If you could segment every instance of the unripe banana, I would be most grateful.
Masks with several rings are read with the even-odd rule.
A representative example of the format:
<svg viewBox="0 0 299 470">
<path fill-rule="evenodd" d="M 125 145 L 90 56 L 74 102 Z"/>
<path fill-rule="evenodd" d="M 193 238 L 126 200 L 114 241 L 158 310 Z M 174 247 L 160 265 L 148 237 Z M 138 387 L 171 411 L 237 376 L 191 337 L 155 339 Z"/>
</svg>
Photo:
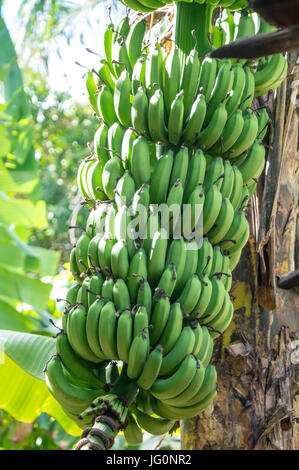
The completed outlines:
<svg viewBox="0 0 299 470">
<path fill-rule="evenodd" d="M 178 179 L 181 183 L 183 187 L 184 188 L 188 170 L 189 161 L 188 148 L 184 146 L 182 146 L 179 151 L 175 154 L 171 175 L 170 180 L 169 187 L 172 187 Z"/>
<path fill-rule="evenodd" d="M 143 370 L 140 376 L 137 381 L 139 386 L 146 390 L 150 389 L 157 378 L 159 374 L 160 368 L 162 363 L 163 353 L 163 348 L 160 344 L 154 349 L 152 350 L 147 359 L 144 365 Z"/>
<path fill-rule="evenodd" d="M 117 361 L 119 358 L 117 353 L 116 336 L 116 324 L 117 320 L 116 311 L 113 302 L 109 301 L 104 304 L 101 310 L 98 331 L 100 345 L 103 352 L 106 357 Z"/>
<path fill-rule="evenodd" d="M 150 317 L 152 305 L 152 294 L 150 286 L 148 282 L 142 279 L 139 282 L 139 288 L 137 296 L 137 305 L 142 305 L 146 308 L 149 319 Z"/>
<path fill-rule="evenodd" d="M 164 101 L 163 94 L 160 88 L 157 88 L 153 93 L 149 100 L 148 117 L 148 121 L 149 131 L 151 138 L 154 142 L 167 142 L 168 136 L 167 129 L 165 125 L 165 120 Z"/>
<path fill-rule="evenodd" d="M 107 161 L 108 161 L 109 157 L 107 150 L 106 151 L 108 145 L 107 141 L 108 127 L 104 122 L 100 125 L 99 129 L 96 132 L 94 138 L 94 149 L 96 156 L 100 162 L 103 167 Z"/>
<path fill-rule="evenodd" d="M 133 178 L 135 182 L 137 188 L 141 187 L 145 183 L 147 183 L 150 179 L 151 174 L 150 161 L 150 152 L 148 143 L 144 137 L 140 136 L 135 139 L 133 143 L 130 158 L 130 166 Z"/>
<path fill-rule="evenodd" d="M 134 338 L 131 345 L 129 353 L 128 365 L 127 374 L 129 378 L 133 379 L 137 379 L 141 374 L 145 365 L 148 356 L 149 344 L 149 340 L 148 329 L 142 331 L 136 336 Z"/>
<path fill-rule="evenodd" d="M 114 284 L 113 289 L 113 299 L 115 306 L 117 310 L 130 309 L 131 307 L 130 295 L 128 289 L 126 282 L 122 279 L 117 279 Z"/>
<path fill-rule="evenodd" d="M 169 183 L 173 165 L 173 153 L 170 149 L 168 152 L 161 156 L 157 162 L 154 173 L 152 176 L 150 184 L 150 198 L 151 204 L 158 204 L 165 203 L 167 198 Z M 160 182 L 163 181 L 163 184 Z"/>
<path fill-rule="evenodd" d="M 141 19 L 134 23 L 135 24 L 131 27 L 128 35 L 126 41 L 129 59 L 132 67 L 133 68 L 135 64 L 141 55 L 142 46 L 145 33 L 146 29 L 146 22 L 144 18 Z"/>
<path fill-rule="evenodd" d="M 205 96 L 206 101 L 209 101 L 215 82 L 216 78 L 217 70 L 217 63 L 216 59 L 211 58 L 207 56 L 204 59 L 201 64 L 199 78 L 198 88 L 201 93 Z"/>
<path fill-rule="evenodd" d="M 129 74 L 125 69 L 116 81 L 113 99 L 115 111 L 118 119 L 123 126 L 127 128 L 132 125 L 131 118 L 130 90 L 131 83 L 130 79 Z"/>
<path fill-rule="evenodd" d="M 192 354 L 188 354 L 179 366 L 176 372 L 167 378 L 159 378 L 156 380 L 151 388 L 152 395 L 160 399 L 165 399 L 174 397 L 181 393 L 190 383 L 194 376 L 196 372 L 196 368 L 197 364 L 196 360 Z"/>
<path fill-rule="evenodd" d="M 195 144 L 207 150 L 211 148 L 220 137 L 227 121 L 227 113 L 226 108 L 224 103 L 220 103 L 215 110 L 209 119 L 207 126 L 202 129 Z"/>
<path fill-rule="evenodd" d="M 124 170 L 122 166 L 121 161 L 116 155 L 114 157 L 107 161 L 103 169 L 102 178 L 102 182 L 104 190 L 110 200 L 114 200 L 115 196 L 114 191 L 116 187 L 118 179 L 121 177 L 124 172 Z"/>
<path fill-rule="evenodd" d="M 143 440 L 143 436 L 141 428 L 138 425 L 131 413 L 129 411 L 128 416 L 128 423 L 124 430 L 124 436 L 129 446 L 137 446 L 141 444 Z"/>
<path fill-rule="evenodd" d="M 188 145 L 192 145 L 197 140 L 199 136 L 204 122 L 206 111 L 206 103 L 205 98 L 203 94 L 198 94 L 190 109 L 190 113 L 186 119 L 182 137 L 182 141 Z"/>
<path fill-rule="evenodd" d="M 182 90 L 176 96 L 171 104 L 168 121 L 168 141 L 174 145 L 179 145 L 181 138 L 183 129 L 184 113 L 184 95 Z"/>
<path fill-rule="evenodd" d="M 201 149 L 197 149 L 194 153 L 190 160 L 184 194 L 184 202 L 187 202 L 191 194 L 197 185 L 203 184 L 206 170 L 206 159 Z"/>
<path fill-rule="evenodd" d="M 163 88 L 165 104 L 167 114 L 169 115 L 171 105 L 180 88 L 180 65 L 179 50 L 177 47 L 173 47 L 171 51 L 166 58 L 164 68 L 164 81 Z"/>
<path fill-rule="evenodd" d="M 145 431 L 154 435 L 161 435 L 169 432 L 174 425 L 175 421 L 170 419 L 158 418 L 150 416 L 137 409 L 133 412 L 135 412 L 137 420 L 139 424 Z"/>
<path fill-rule="evenodd" d="M 101 348 L 98 335 L 99 323 L 101 311 L 105 303 L 104 299 L 97 298 L 89 308 L 88 310 L 86 322 L 86 336 L 88 344 L 93 353 L 100 359 L 104 360 L 107 358 Z"/>
<path fill-rule="evenodd" d="M 60 403 L 73 413 L 79 414 L 81 412 L 89 406 L 93 399 L 102 394 L 103 390 L 99 389 L 97 390 L 80 387 L 71 384 L 67 379 L 64 373 L 61 361 L 58 356 L 53 356 L 47 364 L 45 372 L 47 385 L 50 391 L 58 402 Z"/>
<path fill-rule="evenodd" d="M 129 267 L 129 257 L 127 245 L 125 240 L 121 239 L 116 242 L 113 246 L 111 252 L 111 269 L 114 276 L 122 278 L 124 280 L 128 279 L 127 278 Z"/>
<path fill-rule="evenodd" d="M 212 184 L 208 190 L 205 195 L 205 203 L 203 209 L 203 234 L 207 234 L 214 225 L 216 221 L 220 211 L 222 202 L 222 195 L 218 189 L 216 184 Z"/>
<path fill-rule="evenodd" d="M 128 309 L 124 309 L 120 314 L 117 324 L 117 354 L 120 360 L 126 363 L 128 363 L 129 356 L 129 352 L 133 337 L 133 319 L 131 311 Z"/>
<path fill-rule="evenodd" d="M 125 131 L 119 122 L 116 122 L 109 127 L 107 134 L 107 146 L 109 150 L 110 159 L 111 158 L 112 158 L 116 155 L 121 155 L 122 143 Z"/>
<path fill-rule="evenodd" d="M 184 115 L 185 119 L 189 114 L 196 95 L 198 90 L 198 78 L 200 67 L 200 63 L 197 50 L 194 47 L 189 54 L 185 61 L 184 67 L 181 80 L 181 88 L 184 92 Z"/>
<path fill-rule="evenodd" d="M 138 290 L 140 285 L 140 279 L 147 280 L 147 257 L 145 252 L 141 247 L 134 255 L 130 263 L 128 274 L 128 287 L 133 304 L 135 304 L 137 299 Z"/>
<path fill-rule="evenodd" d="M 131 111 L 131 116 L 133 128 L 140 134 L 144 136 L 148 137 L 149 133 L 148 126 L 148 99 L 145 87 L 140 86 L 137 91 L 133 98 L 132 106 Z"/>
<path fill-rule="evenodd" d="M 106 125 L 110 126 L 115 122 L 117 121 L 117 117 L 114 108 L 113 99 L 113 95 L 110 89 L 105 85 L 104 84 L 101 88 L 97 98 L 97 105 L 99 112 L 100 117 L 101 117 L 106 124 Z"/>
<path fill-rule="evenodd" d="M 150 331 L 150 342 L 152 346 L 155 346 L 158 342 L 168 321 L 170 310 L 170 303 L 169 298 L 165 295 L 158 295 L 158 299 L 155 299 L 155 304 L 153 308 L 153 311 L 150 318 L 150 322 L 153 327 Z"/>
</svg>

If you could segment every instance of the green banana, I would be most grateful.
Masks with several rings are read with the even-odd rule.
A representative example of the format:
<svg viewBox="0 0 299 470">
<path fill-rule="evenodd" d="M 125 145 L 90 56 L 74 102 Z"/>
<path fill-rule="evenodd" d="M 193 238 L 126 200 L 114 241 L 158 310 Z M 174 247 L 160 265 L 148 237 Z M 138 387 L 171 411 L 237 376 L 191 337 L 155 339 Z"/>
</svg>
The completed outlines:
<svg viewBox="0 0 299 470">
<path fill-rule="evenodd" d="M 139 287 L 137 295 L 137 305 L 142 305 L 146 308 L 149 319 L 150 317 L 152 306 L 152 295 L 151 288 L 148 282 L 143 279 L 142 278 L 139 282 Z"/>
<path fill-rule="evenodd" d="M 130 29 L 129 33 L 126 40 L 127 49 L 129 58 L 132 67 L 132 69 L 141 55 L 143 42 L 146 29 L 146 22 L 144 18 L 142 18 L 137 21 L 134 24 Z"/>
<path fill-rule="evenodd" d="M 244 125 L 244 121 L 242 112 L 239 108 L 229 117 L 224 127 L 221 135 L 218 141 L 208 150 L 211 155 L 219 155 L 225 153 L 228 149 L 232 148 L 235 143 L 240 136 Z"/>
<path fill-rule="evenodd" d="M 149 344 L 149 337 L 148 330 L 142 330 L 139 334 L 135 336 L 132 342 L 130 347 L 129 354 L 127 374 L 129 378 L 133 379 L 137 379 L 141 374 L 145 365 L 148 356 Z"/>
<path fill-rule="evenodd" d="M 191 326 L 184 326 L 179 336 L 175 345 L 163 358 L 160 370 L 160 376 L 170 375 L 174 372 L 187 355 L 191 354 L 195 343 L 195 336 L 193 330 Z M 162 344 L 162 337 L 160 342 Z"/>
<path fill-rule="evenodd" d="M 86 330 L 86 311 L 85 307 L 81 304 L 77 304 L 71 311 L 69 314 L 68 323 L 67 333 L 68 339 L 72 348 L 77 355 L 82 358 L 90 362 L 99 363 L 102 359 L 100 359 L 93 353 L 89 346 L 87 341 Z"/>
<path fill-rule="evenodd" d="M 148 121 L 148 107 L 149 105 L 146 90 L 143 86 L 140 86 L 137 91 L 133 98 L 132 106 L 131 111 L 131 118 L 133 127 L 137 133 L 143 136 L 147 137 L 149 136 Z"/>
<path fill-rule="evenodd" d="M 217 218 L 214 225 L 210 231 L 208 232 L 208 236 L 212 244 L 216 244 L 220 242 L 224 237 L 228 231 L 232 223 L 234 216 L 234 209 L 229 199 L 225 197 L 222 201 L 221 208 Z"/>
<path fill-rule="evenodd" d="M 140 285 L 140 279 L 147 280 L 147 257 L 145 251 L 141 248 L 136 251 L 136 252 L 132 258 L 129 268 L 128 273 L 128 279 L 127 283 L 131 299 L 133 304 L 135 304 L 137 299 L 138 290 Z"/>
<path fill-rule="evenodd" d="M 194 144 L 198 138 L 200 134 L 204 121 L 206 113 L 206 102 L 205 98 L 203 94 L 199 93 L 196 98 L 191 107 L 189 115 L 186 119 L 185 124 L 183 131 L 182 140 L 185 144 L 190 145 Z"/>
<path fill-rule="evenodd" d="M 198 138 L 196 141 L 196 145 L 200 146 L 206 150 L 210 149 L 216 142 L 220 137 L 227 121 L 227 113 L 226 108 L 224 103 L 219 103 L 212 115 L 209 119 L 207 126 L 203 128 L 199 134 Z"/>
<path fill-rule="evenodd" d="M 131 116 L 130 90 L 131 84 L 130 77 L 128 71 L 124 70 L 120 75 L 115 84 L 113 99 L 114 107 L 117 117 L 121 124 L 126 128 L 130 127 L 132 125 Z"/>
<path fill-rule="evenodd" d="M 59 356 L 64 367 L 71 375 L 87 386 L 87 388 L 101 388 L 103 384 L 99 381 L 93 373 L 91 369 L 87 367 L 87 364 L 82 361 L 75 353 L 71 347 L 66 333 L 61 333 L 57 336 L 56 345 L 56 349 L 58 356 Z"/>
<path fill-rule="evenodd" d="M 173 263 L 172 263 L 165 269 L 160 278 L 157 288 L 158 289 L 162 291 L 170 298 L 174 290 L 177 278 L 175 267 Z"/>
<path fill-rule="evenodd" d="M 153 328 L 150 331 L 150 340 L 151 346 L 156 346 L 168 322 L 169 315 L 171 306 L 170 307 L 170 302 L 168 297 L 164 295 L 159 295 L 157 299 L 153 308 L 153 311 L 150 318 L 150 322 Z"/>
<path fill-rule="evenodd" d="M 129 257 L 127 245 L 126 241 L 121 239 L 116 242 L 113 246 L 111 252 L 111 270 L 114 276 L 119 277 L 125 280 L 127 279 L 128 272 L 129 268 Z"/>
<path fill-rule="evenodd" d="M 155 285 L 158 282 L 161 275 L 164 270 L 167 251 L 167 247 L 168 241 L 163 230 L 162 230 L 155 233 L 152 242 L 152 246 L 148 258 L 148 280 L 151 285 Z"/>
<path fill-rule="evenodd" d="M 126 282 L 122 279 L 117 279 L 114 284 L 113 289 L 113 299 L 115 306 L 117 310 L 128 309 L 132 308 L 131 307 L 131 303 L 129 291 Z"/>
<path fill-rule="evenodd" d="M 176 371 L 170 377 L 166 378 L 160 378 L 156 379 L 150 390 L 153 396 L 159 399 L 164 399 L 171 398 L 178 395 L 186 389 L 192 380 L 196 372 L 197 362 L 193 355 L 188 354 L 181 363 Z"/>
<path fill-rule="evenodd" d="M 174 425 L 175 421 L 170 419 L 159 418 L 153 417 L 135 408 L 134 412 L 136 416 L 139 425 L 147 432 L 154 435 L 161 435 L 169 432 Z"/>
<path fill-rule="evenodd" d="M 204 95 L 206 101 L 209 101 L 215 83 L 217 71 L 217 63 L 216 59 L 211 58 L 208 56 L 204 58 L 201 64 L 198 82 L 198 88 L 200 92 Z"/>
<path fill-rule="evenodd" d="M 163 88 L 164 98 L 167 115 L 169 115 L 171 105 L 176 96 L 180 89 L 180 66 L 179 49 L 174 46 L 171 51 L 167 56 L 165 61 L 164 70 L 164 75 Z"/>
<path fill-rule="evenodd" d="M 134 140 L 130 157 L 130 164 L 131 172 L 137 188 L 139 188 L 150 180 L 151 175 L 150 160 L 150 153 L 149 146 L 146 139 L 140 135 Z"/>
<path fill-rule="evenodd" d="M 188 170 L 184 193 L 184 202 L 187 202 L 191 194 L 197 185 L 203 184 L 205 176 L 206 170 L 206 159 L 204 154 L 201 149 L 197 149 L 194 153 L 190 160 Z"/>
<path fill-rule="evenodd" d="M 164 97 L 161 89 L 157 88 L 153 93 L 149 100 L 148 115 L 148 123 L 149 131 L 151 138 L 153 142 L 167 142 L 168 138 L 167 127 L 166 129 L 165 122 Z"/>
<path fill-rule="evenodd" d="M 103 389 L 94 390 L 73 385 L 66 379 L 60 358 L 57 356 L 53 356 L 47 364 L 45 369 L 46 381 L 48 388 L 56 400 L 72 412 L 78 414 L 88 407 L 93 400 L 95 398 L 103 393 Z"/>
<path fill-rule="evenodd" d="M 181 146 L 180 150 L 175 154 L 169 185 L 170 188 L 175 184 L 178 179 L 182 185 L 183 189 L 184 188 L 187 176 L 189 161 L 189 155 L 188 148 L 184 146 Z"/>
<path fill-rule="evenodd" d="M 109 158 L 109 155 L 106 149 L 107 149 L 108 144 L 107 142 L 108 126 L 103 122 L 100 126 L 98 130 L 96 132 L 94 138 L 94 147 L 95 155 L 103 167 L 108 160 Z"/>
<path fill-rule="evenodd" d="M 168 123 L 168 141 L 174 145 L 179 145 L 182 136 L 184 117 L 184 93 L 182 89 L 176 96 L 172 102 L 169 112 Z"/>
<path fill-rule="evenodd" d="M 103 168 L 102 177 L 102 182 L 104 190 L 107 195 L 109 199 L 113 201 L 115 197 L 114 191 L 116 187 L 118 179 L 121 177 L 124 172 L 120 158 L 116 156 L 107 161 Z"/>
<path fill-rule="evenodd" d="M 198 90 L 198 78 L 200 67 L 200 62 L 196 48 L 195 46 L 189 54 L 185 60 L 183 71 L 181 79 L 181 83 L 180 87 L 184 92 L 184 104 L 183 108 L 184 112 L 184 116 L 185 120 L 189 114 L 196 95 Z"/>
<path fill-rule="evenodd" d="M 138 425 L 131 413 L 129 411 L 128 416 L 128 423 L 125 428 L 124 431 L 124 436 L 128 444 L 132 446 L 140 445 L 141 444 L 143 440 L 143 436 L 141 428 Z"/>
<path fill-rule="evenodd" d="M 99 112 L 100 117 L 101 117 L 106 124 L 106 125 L 110 126 L 115 122 L 117 121 L 117 116 L 114 109 L 113 96 L 113 95 L 109 87 L 105 85 L 102 85 L 97 97 L 97 105 Z"/>
<path fill-rule="evenodd" d="M 117 329 L 116 333 L 117 337 L 116 344 L 117 342 L 117 354 L 120 360 L 124 362 L 124 363 L 128 363 L 129 357 L 129 352 L 133 337 L 133 319 L 131 311 L 132 310 L 126 309 L 120 313 L 117 324 Z"/>
<path fill-rule="evenodd" d="M 99 342 L 98 333 L 99 323 L 101 311 L 105 303 L 105 299 L 97 298 L 89 308 L 88 311 L 86 321 L 86 336 L 88 344 L 93 353 L 100 359 L 105 360 L 106 356 L 102 350 Z"/>
<path fill-rule="evenodd" d="M 113 302 L 107 301 L 103 306 L 101 310 L 98 328 L 98 334 L 99 338 L 100 346 L 104 354 L 107 358 L 115 360 L 119 360 L 117 352 L 116 336 L 115 332 L 116 332 L 117 317 L 115 308 Z"/>
<path fill-rule="evenodd" d="M 214 225 L 220 212 L 222 203 L 222 196 L 216 184 L 212 184 L 208 190 L 205 195 L 205 201 L 203 209 L 203 233 L 204 235 L 208 233 Z"/>
<path fill-rule="evenodd" d="M 143 368 L 142 372 L 137 381 L 139 386 L 146 390 L 150 389 L 157 378 L 158 377 L 163 357 L 163 348 L 160 344 L 152 350 L 147 358 Z"/>
<path fill-rule="evenodd" d="M 169 151 L 161 156 L 157 162 L 154 173 L 152 176 L 150 183 L 150 200 L 152 204 L 161 204 L 166 202 L 171 173 L 172 172 L 174 156 L 173 157 L 173 153 L 170 149 Z M 164 181 L 162 186 L 161 181 Z"/>
</svg>

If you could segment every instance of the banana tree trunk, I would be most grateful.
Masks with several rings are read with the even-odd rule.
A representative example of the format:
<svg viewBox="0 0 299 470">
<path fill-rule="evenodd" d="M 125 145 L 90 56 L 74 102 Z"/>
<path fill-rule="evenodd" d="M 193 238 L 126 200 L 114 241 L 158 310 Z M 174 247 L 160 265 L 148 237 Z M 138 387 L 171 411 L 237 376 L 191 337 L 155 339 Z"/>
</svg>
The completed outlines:
<svg viewBox="0 0 299 470">
<path fill-rule="evenodd" d="M 213 359 L 218 371 L 218 393 L 212 409 L 191 420 L 185 421 L 181 425 L 182 449 L 191 450 L 236 449 L 240 450 L 267 449 L 291 450 L 299 448 L 298 416 L 299 408 L 299 275 L 298 267 L 299 243 L 297 216 L 298 212 L 298 111 L 296 107 L 296 96 L 298 92 L 298 82 L 294 76 L 298 69 L 298 54 L 290 54 L 288 79 L 280 86 L 275 100 L 271 97 L 266 102 L 272 111 L 272 122 L 269 138 L 268 163 L 264 180 L 260 181 L 257 192 L 248 211 L 251 228 L 250 240 L 243 252 L 239 265 L 235 270 L 232 291 L 235 309 L 234 319 L 228 330 L 216 341 Z M 260 101 L 257 106 L 266 104 Z"/>
</svg>

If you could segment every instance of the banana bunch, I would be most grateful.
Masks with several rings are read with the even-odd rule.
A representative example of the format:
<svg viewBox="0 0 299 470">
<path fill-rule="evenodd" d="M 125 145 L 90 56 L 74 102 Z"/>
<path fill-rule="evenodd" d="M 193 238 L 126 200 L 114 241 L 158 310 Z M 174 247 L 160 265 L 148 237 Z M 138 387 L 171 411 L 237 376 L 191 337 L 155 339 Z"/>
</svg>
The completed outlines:
<svg viewBox="0 0 299 470">
<path fill-rule="evenodd" d="M 170 53 L 165 53 L 160 44 L 146 45 L 146 21 L 142 18 L 131 25 L 127 16 L 115 26 L 111 23 L 104 32 L 105 57 L 97 70 L 89 71 L 85 80 L 89 103 L 99 121 L 91 154 L 80 163 L 77 175 L 78 186 L 89 212 L 87 222 L 70 254 L 70 266 L 75 282 L 68 290 L 61 331 L 56 337 L 56 354 L 46 365 L 46 378 L 49 389 L 68 415 L 84 429 L 76 449 L 109 449 L 117 432 L 123 430 L 128 443 L 135 446 L 142 441 L 142 429 L 156 435 L 175 431 L 178 420 L 195 416 L 211 405 L 216 394 L 217 369 L 211 364 L 214 340 L 226 330 L 232 321 L 234 309 L 230 294 L 233 272 L 250 235 L 246 209 L 265 165 L 265 150 L 262 144 L 270 120 L 265 107 L 253 112 L 250 108 L 255 95 L 270 83 L 263 69 L 274 58 L 268 58 L 255 69 L 251 64 L 199 56 L 195 46 L 182 62 L 178 48 L 174 45 Z M 224 35 L 221 30 L 224 21 L 217 24 L 214 33 L 214 45 L 255 32 L 252 16 L 242 11 L 238 25 L 232 24 L 233 13 L 227 14 Z M 128 6 L 139 11 L 152 11 L 164 5 L 161 0 L 127 0 Z M 237 11 L 247 6 L 246 0 L 211 0 L 209 4 Z M 273 76 L 278 71 L 272 63 Z"/>
</svg>

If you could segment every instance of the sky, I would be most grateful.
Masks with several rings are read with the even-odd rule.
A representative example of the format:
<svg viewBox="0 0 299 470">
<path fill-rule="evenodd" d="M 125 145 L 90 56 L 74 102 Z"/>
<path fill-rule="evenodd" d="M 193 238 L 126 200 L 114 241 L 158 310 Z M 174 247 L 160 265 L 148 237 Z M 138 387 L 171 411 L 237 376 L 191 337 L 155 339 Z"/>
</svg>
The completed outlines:
<svg viewBox="0 0 299 470">
<path fill-rule="evenodd" d="M 84 90 L 84 81 L 81 79 L 84 74 L 84 69 L 79 67 L 76 62 L 88 67 L 97 67 L 99 57 L 87 52 L 86 48 L 103 55 L 103 37 L 106 25 L 109 23 L 108 11 L 109 1 L 97 5 L 88 16 L 86 12 L 81 13 L 67 26 L 66 31 L 72 35 L 69 44 L 63 36 L 56 37 L 49 45 L 49 52 L 48 59 L 49 63 L 48 80 L 51 89 L 59 91 L 70 91 L 76 101 L 87 102 L 83 94 Z M 7 26 L 18 53 L 21 49 L 24 32 L 21 21 L 18 17 L 17 13 L 21 0 L 4 0 L 2 13 Z M 33 69 L 39 69 L 41 66 L 41 62 L 34 57 L 28 57 L 24 54 L 24 58 L 27 62 L 28 66 Z M 121 18 L 125 12 L 125 7 L 118 1 L 117 11 L 114 10 L 113 17 L 114 22 Z M 73 0 L 73 2 L 79 5 L 84 5 L 84 0 Z M 22 63 L 20 65 L 22 69 Z"/>
</svg>

